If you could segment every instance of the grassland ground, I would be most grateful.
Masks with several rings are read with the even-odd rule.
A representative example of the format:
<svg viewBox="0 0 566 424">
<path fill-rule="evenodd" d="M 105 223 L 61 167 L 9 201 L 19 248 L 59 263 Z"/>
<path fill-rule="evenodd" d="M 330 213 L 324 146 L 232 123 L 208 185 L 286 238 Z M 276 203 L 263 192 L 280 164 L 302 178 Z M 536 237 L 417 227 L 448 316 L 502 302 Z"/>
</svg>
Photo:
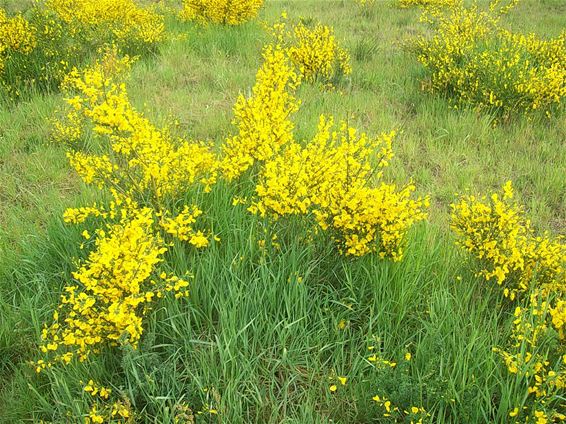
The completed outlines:
<svg viewBox="0 0 566 424">
<path fill-rule="evenodd" d="M 301 112 L 295 121 L 297 139 L 312 137 L 320 114 L 330 114 L 372 134 L 397 129 L 396 156 L 386 176 L 395 181 L 413 180 L 420 194 L 431 194 L 430 220 L 412 231 L 405 260 L 391 264 L 373 256 L 356 259 L 336 255 L 327 239 L 314 246 L 296 242 L 305 230 L 300 222 L 274 226 L 230 204 L 236 188 L 223 184 L 201 200 L 207 221 L 221 240 L 198 254 L 178 244 L 167 254 L 176 273 L 193 272 L 190 298 L 175 302 L 163 299 L 150 314 L 141 347 L 118 356 L 109 353 L 58 371 L 51 380 L 35 373 L 28 363 L 36 357 L 42 323 L 48 322 L 77 259 L 82 257 L 80 230 L 61 223 L 63 209 L 97 197 L 70 171 L 63 147 L 50 142 L 50 121 L 64 101 L 60 93 L 32 94 L 16 104 L 0 104 L 0 422 L 70 422 L 88 412 L 88 400 L 79 381 L 104 380 L 129 398 L 141 422 L 168 423 L 186 407 L 202 412 L 196 422 L 251 423 L 366 423 L 385 419 L 371 397 L 384 392 L 404 405 L 424 406 L 435 423 L 509 422 L 508 413 L 522 393 L 493 348 L 506 343 L 513 319 L 511 305 L 470 270 L 448 231 L 449 204 L 463 191 L 488 192 L 511 179 L 536 228 L 564 234 L 566 227 L 566 116 L 549 119 L 516 117 L 497 126 L 489 113 L 451 109 L 443 96 L 424 93 L 419 84 L 425 73 L 406 46 L 412 36 L 427 30 L 419 21 L 419 9 L 400 9 L 391 2 L 379 1 L 369 10 L 346 1 L 285 0 L 267 2 L 258 20 L 238 27 L 198 26 L 168 18 L 167 29 L 174 35 L 153 55 L 135 63 L 128 84 L 131 99 L 154 123 L 176 122 L 176 128 L 195 139 L 221 141 L 232 132 L 232 108 L 239 93 L 249 91 L 261 60 L 261 49 L 267 39 L 261 21 L 274 22 L 285 9 L 291 19 L 316 20 L 333 26 L 337 37 L 352 54 L 353 74 L 328 91 L 307 84 L 300 88 Z M 522 1 L 505 19 L 512 28 L 552 36 L 566 28 L 566 4 L 560 0 Z M 398 366 L 381 368 L 368 359 L 375 349 Z M 281 249 L 261 248 L 257 241 L 267 239 L 277 230 Z M 0 5 L 16 9 L 19 2 L 3 0 Z M 345 385 L 338 383 L 340 375 L 348 377 Z"/>
</svg>

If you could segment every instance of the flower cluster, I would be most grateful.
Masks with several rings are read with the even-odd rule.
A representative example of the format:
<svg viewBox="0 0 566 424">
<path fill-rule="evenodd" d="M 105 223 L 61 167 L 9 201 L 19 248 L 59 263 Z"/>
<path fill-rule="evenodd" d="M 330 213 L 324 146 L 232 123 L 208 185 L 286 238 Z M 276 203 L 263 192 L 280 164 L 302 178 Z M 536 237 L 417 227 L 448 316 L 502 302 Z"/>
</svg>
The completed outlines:
<svg viewBox="0 0 566 424">
<path fill-rule="evenodd" d="M 512 185 L 510 181 L 504 185 L 502 194 L 494 193 L 489 197 L 463 196 L 458 203 L 452 204 L 452 218 L 451 227 L 458 237 L 457 243 L 481 262 L 481 273 L 487 280 L 493 280 L 504 287 L 504 294 L 512 300 L 530 290 L 534 281 L 539 285 L 550 288 L 566 278 L 566 247 L 559 239 L 550 237 L 549 235 L 537 236 L 525 216 L 521 207 L 513 202 L 514 195 Z"/>
<path fill-rule="evenodd" d="M 393 404 L 387 397 L 377 395 L 372 398 L 375 403 L 383 409 L 383 416 L 388 417 L 400 422 L 408 422 L 412 424 L 423 424 L 430 416 L 423 407 L 412 406 L 407 410 L 401 409 Z"/>
<path fill-rule="evenodd" d="M 256 17 L 265 0 L 183 0 L 183 8 L 180 14 L 181 19 L 200 22 L 201 23 L 211 23 L 227 25 L 237 25 L 248 21 Z"/>
<path fill-rule="evenodd" d="M 202 248 L 208 246 L 209 240 L 201 230 L 195 230 L 193 224 L 195 224 L 198 216 L 202 215 L 202 211 L 196 206 L 189 207 L 185 205 L 183 211 L 176 216 L 171 218 L 167 216 L 164 217 L 160 224 L 167 233 L 182 241 L 187 241 L 192 245 L 198 248 Z"/>
<path fill-rule="evenodd" d="M 418 60 L 427 70 L 430 76 L 428 86 L 431 90 L 450 94 L 455 107 L 465 104 L 494 110 L 506 115 L 514 111 L 531 112 L 540 110 L 549 116 L 562 105 L 562 100 L 566 94 L 566 33 L 552 39 L 544 40 L 533 34 L 525 35 L 508 31 L 501 26 L 501 15 L 507 12 L 517 1 L 502 5 L 495 0 L 488 11 L 480 9 L 477 5 L 467 7 L 461 2 L 444 12 L 439 9 L 430 8 L 423 18 L 431 24 L 434 31 L 432 37 L 418 37 L 415 44 Z"/>
<path fill-rule="evenodd" d="M 18 94 L 17 89 L 14 93 L 10 76 L 12 72 L 13 64 L 20 62 L 22 57 L 27 57 L 37 47 L 37 39 L 36 28 L 27 20 L 20 15 L 9 18 L 4 10 L 0 7 L 0 93 L 5 91 L 9 95 L 13 96 Z M 28 64 L 23 66 L 27 68 Z"/>
<path fill-rule="evenodd" d="M 149 304 L 156 298 L 164 297 L 165 292 L 172 291 L 179 297 L 187 295 L 188 282 L 175 276 L 168 276 L 165 272 L 158 273 L 158 268 L 167 249 L 165 242 L 157 231 L 153 211 L 149 208 L 141 208 L 129 198 L 122 199 L 118 197 L 109 213 L 121 216 L 117 223 L 108 222 L 96 231 L 94 237 L 94 247 L 87 259 L 72 275 L 74 281 L 65 287 L 59 307 L 53 314 L 53 323 L 43 330 L 40 350 L 48 356 L 48 361 L 40 360 L 37 364 L 38 372 L 56 362 L 68 363 L 75 357 L 84 362 L 91 353 L 99 353 L 104 346 L 130 345 L 135 348 L 142 334 L 142 318 L 149 309 Z M 91 238 L 90 234 L 84 233 L 84 237 Z"/>
<path fill-rule="evenodd" d="M 488 280 L 494 280 L 503 287 L 504 296 L 518 303 L 514 311 L 513 330 L 509 347 L 505 349 L 494 348 L 502 357 L 510 373 L 519 377 L 525 386 L 525 402 L 510 412 L 510 417 L 526 416 L 538 422 L 543 422 L 566 419 L 565 415 L 561 414 L 558 395 L 566 386 L 566 356 L 564 327 L 566 322 L 566 246 L 560 238 L 553 238 L 546 234 L 542 236 L 537 236 L 522 212 L 521 207 L 513 203 L 513 191 L 510 181 L 504 185 L 502 195 L 494 193 L 489 199 L 485 197 L 465 196 L 456 204 L 452 205 L 452 227 L 458 238 L 458 244 L 472 254 L 480 263 L 480 273 Z"/>
<path fill-rule="evenodd" d="M 46 0 L 45 7 L 65 23 L 72 37 L 78 36 L 85 37 L 90 41 L 94 41 L 98 37 L 109 38 L 108 42 L 117 42 L 125 48 L 129 43 L 142 43 L 153 44 L 162 40 L 164 33 L 164 26 L 163 17 L 148 8 L 142 8 L 133 0 Z"/>
<path fill-rule="evenodd" d="M 284 215 L 300 214 L 313 216 L 321 229 L 331 231 L 343 254 L 361 256 L 378 249 L 380 256 L 398 260 L 402 259 L 405 237 L 408 230 L 415 222 L 425 219 L 424 209 L 427 199 L 412 199 L 411 195 L 415 189 L 411 183 L 397 191 L 396 185 L 383 182 L 383 168 L 387 166 L 393 155 L 391 147 L 394 132 L 373 138 L 358 132 L 343 121 L 336 130 L 332 119 L 321 116 L 317 134 L 305 147 L 295 142 L 289 144 L 281 154 L 268 161 L 261 171 L 256 191 L 259 200 L 251 206 L 251 211 L 277 218 Z"/>
<path fill-rule="evenodd" d="M 125 423 L 134 422 L 133 413 L 131 407 L 130 402 L 127 398 L 119 399 L 109 402 L 112 395 L 112 389 L 100 385 L 90 380 L 84 387 L 84 392 L 89 393 L 91 406 L 88 416 L 84 420 L 85 424 L 101 424 L 106 422 L 119 423 Z"/>
<path fill-rule="evenodd" d="M 0 7 L 0 76 L 4 67 L 4 62 L 9 59 L 13 53 L 28 54 L 36 47 L 36 39 L 35 30 L 26 19 L 19 15 L 9 18 L 4 10 Z"/>
<path fill-rule="evenodd" d="M 227 140 L 223 145 L 223 154 L 222 169 L 224 175 L 229 181 L 239 176 L 252 166 L 257 161 L 264 161 L 275 156 L 283 146 L 292 140 L 293 123 L 289 119 L 292 114 L 298 110 L 299 102 L 293 95 L 300 82 L 300 77 L 289 62 L 284 50 L 279 46 L 268 45 L 264 50 L 263 55 L 264 61 L 256 76 L 256 82 L 249 97 L 239 96 L 234 107 L 234 117 L 233 124 L 238 128 L 238 134 Z"/>
<path fill-rule="evenodd" d="M 286 15 L 284 12 L 281 19 L 276 23 L 270 29 L 278 44 L 284 46 L 293 64 L 299 68 L 302 75 L 307 82 L 313 82 L 318 81 L 329 82 L 343 75 L 349 75 L 352 71 L 349 53 L 339 45 L 331 27 L 318 23 L 312 28 L 301 22 L 288 30 L 286 20 Z"/>
</svg>

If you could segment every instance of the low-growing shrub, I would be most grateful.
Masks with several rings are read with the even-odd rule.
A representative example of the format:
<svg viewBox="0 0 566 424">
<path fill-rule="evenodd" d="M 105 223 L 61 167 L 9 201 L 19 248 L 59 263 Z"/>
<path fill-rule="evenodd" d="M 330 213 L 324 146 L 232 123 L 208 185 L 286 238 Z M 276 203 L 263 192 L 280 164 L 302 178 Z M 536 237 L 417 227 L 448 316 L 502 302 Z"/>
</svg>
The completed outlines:
<svg viewBox="0 0 566 424">
<path fill-rule="evenodd" d="M 514 3 L 501 6 L 495 0 L 488 11 L 480 9 L 478 5 L 467 7 L 461 2 L 445 11 L 429 8 L 424 16 L 434 30 L 431 37 L 420 36 L 416 42 L 416 51 L 419 62 L 425 67 L 430 78 L 429 82 L 425 84 L 430 90 L 447 94 L 455 107 L 470 105 L 483 109 L 492 109 L 505 116 L 515 111 L 526 113 L 540 110 L 549 116 L 563 107 L 562 101 L 566 93 L 566 31 L 556 38 L 544 40 L 533 34 L 525 35 L 505 30 L 501 24 L 501 16 L 509 11 Z"/>
<path fill-rule="evenodd" d="M 227 139 L 222 147 L 223 152 L 222 168 L 224 177 L 230 180 L 238 177 L 250 168 L 257 161 L 263 162 L 278 154 L 282 146 L 292 140 L 293 123 L 290 119 L 291 115 L 297 111 L 300 103 L 294 94 L 301 80 L 294 68 L 289 62 L 284 50 L 279 46 L 267 46 L 263 52 L 264 63 L 258 71 L 256 77 L 256 82 L 249 97 L 240 94 L 234 107 L 234 116 L 233 124 L 238 128 L 238 133 L 234 136 Z"/>
<path fill-rule="evenodd" d="M 250 208 L 253 212 L 278 218 L 287 215 L 311 215 L 322 230 L 331 232 L 340 252 L 349 255 L 361 256 L 377 250 L 381 257 L 389 257 L 396 261 L 402 260 L 407 230 L 416 222 L 425 219 L 426 199 L 412 199 L 411 196 L 415 189 L 414 185 L 409 184 L 399 189 L 394 185 L 383 181 L 383 168 L 387 166 L 393 155 L 391 144 L 395 133 L 383 134 L 377 137 L 371 137 L 350 127 L 344 121 L 335 129 L 333 119 L 321 116 L 317 134 L 305 147 L 295 142 L 289 144 L 281 154 L 267 161 L 260 173 L 259 183 L 255 186 L 258 199 Z"/>
<path fill-rule="evenodd" d="M 286 13 L 284 13 L 279 21 L 270 29 L 278 44 L 284 47 L 292 62 L 300 71 L 306 81 L 311 82 L 319 81 L 327 83 L 344 75 L 349 75 L 352 71 L 349 52 L 340 46 L 336 39 L 333 28 L 319 23 L 311 27 L 301 22 L 288 29 Z"/>
<path fill-rule="evenodd" d="M 143 318 L 151 308 L 152 302 L 172 291 L 177 298 L 187 295 L 188 280 L 167 273 L 162 266 L 172 237 L 199 248 L 209 245 L 209 235 L 195 228 L 196 219 L 202 213 L 196 206 L 183 205 L 178 209 L 177 195 L 188 192 L 191 186 L 201 186 L 205 192 L 214 181 L 216 158 L 205 144 L 173 138 L 167 129 L 158 129 L 132 107 L 128 99 L 125 84 L 115 78 L 128 69 L 131 60 L 117 58 L 111 50 L 101 61 L 83 71 L 73 70 L 64 82 L 69 110 L 65 118 L 56 125 L 56 139 L 67 144 L 69 161 L 84 182 L 101 190 L 106 201 L 100 204 L 68 209 L 64 214 L 65 223 L 80 224 L 88 219 L 96 225 L 94 234 L 84 231 L 85 245 L 91 249 L 87 259 L 81 262 L 62 294 L 60 304 L 53 316 L 53 323 L 43 330 L 41 350 L 46 356 L 35 363 L 38 373 L 58 363 L 69 363 L 76 358 L 83 362 L 92 354 L 113 346 L 126 345 L 136 348 L 143 331 Z M 87 139 L 93 143 L 92 152 L 83 142 Z"/>
<path fill-rule="evenodd" d="M 275 219 L 292 215 L 312 217 L 320 229 L 329 232 L 343 254 L 360 256 L 377 250 L 381 256 L 398 260 L 402 259 L 407 230 L 416 222 L 425 219 L 426 199 L 411 199 L 415 187 L 411 183 L 399 189 L 382 181 L 382 169 L 392 157 L 391 143 L 394 132 L 373 138 L 359 132 L 343 123 L 335 130 L 333 118 L 321 117 L 317 134 L 312 141 L 303 144 L 295 141 L 292 131 L 293 124 L 289 117 L 298 110 L 298 103 L 293 96 L 299 80 L 289 57 L 280 45 L 270 45 L 264 51 L 264 63 L 257 75 L 257 80 L 248 99 L 241 96 L 236 104 L 235 111 L 239 134 L 227 140 L 224 146 L 222 159 L 224 175 L 231 180 L 241 175 L 257 163 L 254 176 L 259 175 L 255 189 L 257 197 L 248 208 L 251 212 Z"/>
<path fill-rule="evenodd" d="M 265 0 L 183 0 L 183 8 L 180 14 L 181 19 L 200 22 L 198 23 L 210 23 L 228 25 L 237 25 L 248 21 L 256 17 Z"/>
</svg>

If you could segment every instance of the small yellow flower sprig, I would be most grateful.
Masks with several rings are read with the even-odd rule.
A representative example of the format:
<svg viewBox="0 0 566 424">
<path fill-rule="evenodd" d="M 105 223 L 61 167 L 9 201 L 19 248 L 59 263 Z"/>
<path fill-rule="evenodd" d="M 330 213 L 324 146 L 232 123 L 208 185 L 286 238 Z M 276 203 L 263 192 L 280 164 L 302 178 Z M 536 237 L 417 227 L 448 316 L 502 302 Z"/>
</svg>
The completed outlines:
<svg viewBox="0 0 566 424">
<path fill-rule="evenodd" d="M 331 383 L 329 387 L 329 391 L 332 393 L 336 393 L 338 391 L 338 387 L 341 386 L 346 386 L 346 385 L 348 381 L 348 377 L 344 376 L 332 376 L 329 378 L 331 381 Z"/>
<path fill-rule="evenodd" d="M 350 75 L 352 71 L 350 55 L 347 51 L 339 45 L 334 34 L 333 28 L 319 23 L 311 28 L 301 22 L 287 29 L 287 16 L 284 12 L 279 21 L 268 29 L 279 45 L 284 47 L 292 62 L 300 71 L 305 80 L 310 83 L 317 81 L 328 83 L 340 75 Z"/>
<path fill-rule="evenodd" d="M 314 216 L 316 222 L 323 231 L 332 231 L 341 251 L 348 255 L 360 256 L 378 250 L 380 255 L 397 261 L 402 259 L 406 234 L 411 225 L 426 218 L 424 210 L 428 203 L 428 199 L 410 198 L 415 189 L 411 183 L 398 190 L 395 185 L 383 182 L 383 168 L 387 166 L 393 155 L 391 147 L 394 132 L 373 138 L 350 127 L 344 122 L 335 131 L 333 119 L 322 116 L 319 123 L 318 132 L 314 139 L 304 147 L 294 142 L 288 145 L 281 154 L 266 162 L 260 173 L 259 181 L 256 187 L 257 199 L 249 208 L 250 212 L 275 218 L 291 215 L 305 215 Z"/>
<path fill-rule="evenodd" d="M 90 381 L 85 385 L 83 390 L 90 395 L 90 399 L 91 405 L 89 413 L 84 419 L 84 424 L 122 423 L 127 423 L 134 422 L 134 418 L 129 399 L 124 398 L 111 401 L 112 393 L 112 389 L 100 385 L 92 380 L 88 380 Z"/>
<path fill-rule="evenodd" d="M 183 8 L 179 15 L 182 20 L 195 21 L 204 24 L 210 23 L 226 25 L 238 25 L 246 22 L 256 17 L 265 0 L 183 0 Z"/>
<path fill-rule="evenodd" d="M 12 17 L 8 17 L 4 9 L 0 8 L 0 78 L 4 68 L 4 61 L 8 59 L 12 53 L 19 52 L 25 54 L 29 54 L 36 46 L 37 42 L 35 29 L 25 18 L 20 15 Z"/>
<path fill-rule="evenodd" d="M 198 207 L 194 206 L 190 208 L 185 205 L 183 211 L 176 216 L 171 218 L 167 216 L 162 217 L 160 224 L 168 234 L 170 234 L 182 241 L 186 241 L 198 248 L 203 248 L 209 246 L 209 240 L 205 234 L 200 230 L 195 230 L 194 225 L 197 219 L 203 213 Z M 164 214 L 169 215 L 166 211 Z"/>
<path fill-rule="evenodd" d="M 384 410 L 383 415 L 385 417 L 398 419 L 402 422 L 409 422 L 412 424 L 421 424 L 430 416 L 423 407 L 411 406 L 408 410 L 402 409 L 395 405 L 385 396 L 376 395 L 371 399 Z"/>
<path fill-rule="evenodd" d="M 566 344 L 564 344 L 564 320 L 566 316 L 564 296 L 564 283 L 562 283 L 562 291 L 549 291 L 548 287 L 534 288 L 524 306 L 517 306 L 514 313 L 513 330 L 509 346 L 505 349 L 496 347 L 492 349 L 501 356 L 509 373 L 524 384 L 525 390 L 525 399 L 521 408 L 517 407 L 508 413 L 511 417 L 522 418 L 536 422 L 542 422 L 543 418 L 551 422 L 560 422 L 566 420 L 563 410 L 561 394 L 566 388 Z"/>
<path fill-rule="evenodd" d="M 294 125 L 290 119 L 291 115 L 299 109 L 299 101 L 294 94 L 301 80 L 280 45 L 267 45 L 263 51 L 263 63 L 256 75 L 256 82 L 249 97 L 239 96 L 234 107 L 235 116 L 233 122 L 238 131 L 237 135 L 227 139 L 223 145 L 221 168 L 226 179 L 232 180 L 238 177 L 248 169 L 257 161 L 265 161 L 275 156 L 280 150 L 282 146 L 293 140 L 293 132 Z"/>
</svg>

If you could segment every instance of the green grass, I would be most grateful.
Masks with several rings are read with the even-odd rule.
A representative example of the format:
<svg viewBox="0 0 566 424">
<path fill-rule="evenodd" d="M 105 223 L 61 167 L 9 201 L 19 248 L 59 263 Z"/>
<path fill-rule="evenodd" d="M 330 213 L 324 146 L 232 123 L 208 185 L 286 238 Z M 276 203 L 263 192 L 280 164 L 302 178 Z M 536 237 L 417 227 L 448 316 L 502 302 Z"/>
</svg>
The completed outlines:
<svg viewBox="0 0 566 424">
<path fill-rule="evenodd" d="M 13 105 L 0 105 L 0 422 L 79 422 L 89 408 L 80 381 L 101 380 L 130 398 L 140 422 L 171 423 L 180 404 L 197 411 L 209 402 L 220 413 L 199 415 L 196 422 L 253 423 L 355 423 L 384 422 L 383 413 L 371 399 L 375 394 L 386 395 L 404 407 L 424 405 L 435 423 L 464 423 L 503 422 L 522 394 L 491 347 L 506 343 L 510 324 L 510 305 L 503 304 L 499 294 L 469 272 L 447 229 L 448 206 L 458 191 L 490 191 L 511 178 L 536 227 L 564 234 L 566 227 L 566 121 L 562 115 L 550 121 L 519 118 L 494 128 L 490 115 L 451 110 L 442 96 L 431 96 L 419 90 L 423 71 L 403 45 L 408 38 L 422 30 L 416 9 L 400 10 L 388 2 L 378 2 L 369 14 L 348 1 L 269 1 L 260 18 L 273 22 L 285 8 L 291 18 L 313 18 L 334 26 L 338 38 L 352 52 L 353 74 L 332 92 L 306 86 L 301 89 L 302 109 L 296 115 L 297 137 L 312 136 L 320 113 L 336 115 L 371 133 L 399 129 L 394 148 L 397 154 L 388 176 L 401 182 L 412 177 L 420 194 L 431 193 L 430 223 L 420 225 L 411 235 L 406 259 L 396 265 L 371 256 L 360 259 L 339 257 L 325 241 L 309 246 L 295 240 L 305 230 L 297 223 L 275 227 L 282 242 L 281 251 L 258 249 L 267 223 L 230 204 L 235 188 L 221 185 L 203 199 L 205 215 L 222 241 L 197 254 L 179 244 L 167 254 L 177 273 L 192 272 L 195 276 L 188 300 L 163 299 L 148 317 L 142 344 L 137 351 L 109 352 L 88 362 L 54 370 L 50 378 L 35 374 L 27 362 L 38 358 L 37 344 L 43 323 L 48 322 L 80 251 L 80 229 L 63 225 L 60 217 L 64 208 L 83 204 L 94 197 L 70 170 L 62 148 L 49 142 L 49 119 L 62 103 L 60 94 L 37 96 Z M 192 137 L 220 141 L 231 133 L 232 107 L 239 92 L 247 92 L 253 83 L 265 37 L 258 21 L 236 28 L 198 27 L 169 20 L 170 31 L 187 35 L 167 41 L 158 56 L 141 59 L 134 67 L 128 86 L 132 101 L 156 123 L 177 119 L 181 129 Z M 507 18 L 513 28 L 556 36 L 566 24 L 560 0 L 523 1 Z M 376 370 L 368 360 L 368 346 L 380 347 L 383 358 L 398 362 L 396 369 Z M 332 395 L 330 376 L 348 376 L 348 382 Z M 407 351 L 413 353 L 410 363 L 402 359 Z"/>
</svg>

